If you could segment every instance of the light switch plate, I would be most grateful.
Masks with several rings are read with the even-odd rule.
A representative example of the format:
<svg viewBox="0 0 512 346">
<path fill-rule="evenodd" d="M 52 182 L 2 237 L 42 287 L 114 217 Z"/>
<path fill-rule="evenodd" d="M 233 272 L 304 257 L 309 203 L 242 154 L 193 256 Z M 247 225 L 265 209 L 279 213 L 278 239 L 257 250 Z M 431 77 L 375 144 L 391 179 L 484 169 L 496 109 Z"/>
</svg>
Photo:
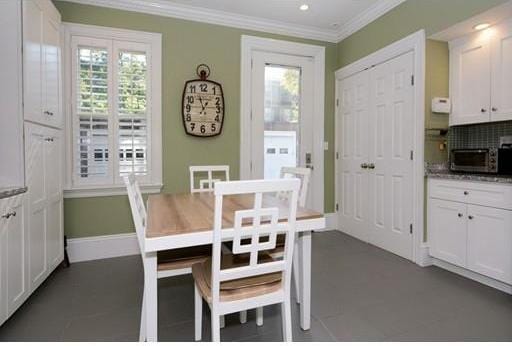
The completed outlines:
<svg viewBox="0 0 512 346">
<path fill-rule="evenodd" d="M 324 151 L 327 151 L 329 147 L 329 143 L 326 141 L 324 141 Z"/>
</svg>

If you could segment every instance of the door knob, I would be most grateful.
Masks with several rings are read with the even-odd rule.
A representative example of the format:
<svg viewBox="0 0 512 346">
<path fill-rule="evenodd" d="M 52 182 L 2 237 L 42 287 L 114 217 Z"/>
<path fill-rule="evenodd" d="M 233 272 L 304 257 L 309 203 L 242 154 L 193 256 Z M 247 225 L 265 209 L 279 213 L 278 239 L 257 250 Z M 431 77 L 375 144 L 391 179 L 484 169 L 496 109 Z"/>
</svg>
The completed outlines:
<svg viewBox="0 0 512 346">
<path fill-rule="evenodd" d="M 312 164 L 312 154 L 308 152 L 307 154 L 306 152 L 305 159 L 306 163 L 306 167 L 311 169 L 312 171 L 314 168 Z"/>
<path fill-rule="evenodd" d="M 360 165 L 362 169 L 367 169 L 368 168 L 368 164 L 364 163 L 363 163 Z"/>
</svg>

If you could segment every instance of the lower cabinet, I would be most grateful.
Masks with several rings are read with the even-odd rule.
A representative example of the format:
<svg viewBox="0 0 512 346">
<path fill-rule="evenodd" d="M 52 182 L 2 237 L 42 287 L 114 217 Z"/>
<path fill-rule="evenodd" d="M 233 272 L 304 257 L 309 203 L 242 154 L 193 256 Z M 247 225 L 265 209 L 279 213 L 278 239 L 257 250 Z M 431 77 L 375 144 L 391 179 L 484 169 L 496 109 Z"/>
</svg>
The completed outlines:
<svg viewBox="0 0 512 346">
<path fill-rule="evenodd" d="M 430 252 L 432 256 L 459 266 L 466 266 L 467 225 L 466 210 L 466 204 L 436 199 L 430 199 L 429 208 L 429 219 L 428 217 L 429 232 Z"/>
<path fill-rule="evenodd" d="M 433 257 L 497 280 L 512 285 L 512 210 L 440 199 L 430 197 L 428 201 L 428 236 L 430 248 L 430 255 Z"/>
<path fill-rule="evenodd" d="M 26 123 L 25 132 L 25 147 L 27 160 L 26 172 L 28 192 L 28 221 L 30 252 L 30 275 L 31 285 L 34 289 L 41 284 L 51 272 L 63 260 L 63 215 L 62 170 L 62 143 L 61 131 L 30 123 Z"/>
<path fill-rule="evenodd" d="M 29 295 L 31 291 L 29 278 L 28 255 L 28 240 L 27 229 L 25 225 L 26 216 L 25 212 L 26 208 L 24 195 L 20 195 L 4 199 L 0 201 L 0 247 L 1 251 L 0 262 L 0 289 L 1 301 L 0 324 L 4 322 L 25 300 Z"/>
<path fill-rule="evenodd" d="M 485 275 L 504 282 L 512 284 L 512 211 L 479 206 L 468 205 L 467 250 L 467 268 L 480 274 Z"/>
</svg>

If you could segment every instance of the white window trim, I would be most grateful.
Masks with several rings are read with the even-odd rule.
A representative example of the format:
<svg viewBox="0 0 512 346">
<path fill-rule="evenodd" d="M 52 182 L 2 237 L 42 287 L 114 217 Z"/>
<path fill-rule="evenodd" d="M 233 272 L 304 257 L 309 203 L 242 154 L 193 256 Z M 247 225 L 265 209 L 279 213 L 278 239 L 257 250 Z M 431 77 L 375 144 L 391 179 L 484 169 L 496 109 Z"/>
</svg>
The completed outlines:
<svg viewBox="0 0 512 346">
<path fill-rule="evenodd" d="M 154 33 L 70 23 L 62 23 L 62 41 L 64 61 L 63 83 L 64 87 L 63 100 L 63 108 L 65 112 L 65 137 L 66 141 L 65 154 L 66 158 L 65 173 L 66 180 L 64 194 L 64 198 L 91 197 L 125 195 L 127 190 L 122 183 L 115 183 L 106 185 L 74 186 L 72 182 L 73 166 L 73 147 L 72 94 L 71 89 L 72 77 L 72 47 L 71 40 L 73 36 L 82 36 L 100 39 L 128 41 L 145 44 L 151 47 L 150 61 L 151 67 L 151 93 L 150 97 L 151 107 L 151 114 L 150 135 L 151 139 L 150 148 L 151 165 L 150 169 L 151 175 L 150 182 L 141 185 L 141 192 L 146 193 L 159 193 L 163 185 L 162 180 L 162 72 L 162 34 Z"/>
</svg>

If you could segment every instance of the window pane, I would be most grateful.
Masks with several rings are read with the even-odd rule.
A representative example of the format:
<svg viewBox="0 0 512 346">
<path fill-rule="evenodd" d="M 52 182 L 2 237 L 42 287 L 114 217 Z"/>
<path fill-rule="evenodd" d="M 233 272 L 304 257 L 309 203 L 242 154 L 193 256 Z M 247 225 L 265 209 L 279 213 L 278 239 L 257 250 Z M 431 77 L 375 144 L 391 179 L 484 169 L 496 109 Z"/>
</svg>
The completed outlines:
<svg viewBox="0 0 512 346">
<path fill-rule="evenodd" d="M 118 77 L 118 84 L 117 88 L 118 92 L 119 146 L 119 174 L 122 176 L 133 172 L 137 175 L 146 175 L 148 170 L 147 153 L 148 136 L 147 125 L 147 96 L 146 92 L 147 84 L 147 65 L 145 53 L 125 51 L 119 52 L 118 66 L 119 70 Z"/>
<path fill-rule="evenodd" d="M 77 53 L 77 91 L 76 95 L 77 103 L 76 113 L 79 119 L 77 142 L 77 153 L 75 163 L 76 167 L 75 172 L 80 178 L 103 177 L 108 176 L 108 163 L 109 159 L 108 142 L 108 54 L 106 49 L 86 47 L 79 47 Z"/>
<path fill-rule="evenodd" d="M 297 165 L 299 156 L 300 128 L 300 90 L 301 72 L 300 68 L 283 66 L 267 65 L 265 69 L 264 123 L 264 178 L 267 179 L 279 178 L 281 167 L 294 167 Z"/>
</svg>

